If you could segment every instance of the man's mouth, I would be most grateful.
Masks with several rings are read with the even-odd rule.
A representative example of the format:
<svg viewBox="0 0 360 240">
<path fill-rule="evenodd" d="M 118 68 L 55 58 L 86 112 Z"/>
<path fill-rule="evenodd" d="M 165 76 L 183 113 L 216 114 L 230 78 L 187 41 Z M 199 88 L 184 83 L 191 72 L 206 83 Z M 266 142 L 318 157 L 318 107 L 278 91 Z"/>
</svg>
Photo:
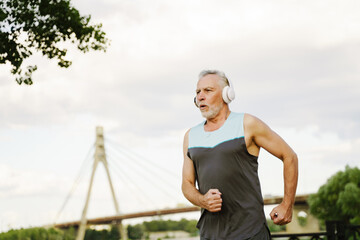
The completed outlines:
<svg viewBox="0 0 360 240">
<path fill-rule="evenodd" d="M 200 110 L 202 110 L 206 109 L 207 105 L 203 104 L 200 104 L 199 106 Z"/>
</svg>

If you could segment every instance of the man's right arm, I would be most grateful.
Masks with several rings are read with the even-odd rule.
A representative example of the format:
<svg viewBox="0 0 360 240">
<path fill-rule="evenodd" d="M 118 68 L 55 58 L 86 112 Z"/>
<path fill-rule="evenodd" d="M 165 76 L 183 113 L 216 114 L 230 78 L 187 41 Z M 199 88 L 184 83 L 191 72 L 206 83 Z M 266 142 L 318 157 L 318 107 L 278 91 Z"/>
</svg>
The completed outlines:
<svg viewBox="0 0 360 240">
<path fill-rule="evenodd" d="M 220 191 L 217 189 L 210 189 L 204 196 L 199 192 L 195 185 L 196 180 L 195 177 L 195 171 L 194 167 L 193 162 L 187 155 L 188 147 L 188 138 L 189 132 L 188 130 L 184 137 L 183 152 L 184 158 L 182 176 L 182 191 L 184 195 L 189 201 L 195 205 L 200 207 L 206 209 L 211 212 L 217 212 L 221 210 L 222 200 Z"/>
</svg>

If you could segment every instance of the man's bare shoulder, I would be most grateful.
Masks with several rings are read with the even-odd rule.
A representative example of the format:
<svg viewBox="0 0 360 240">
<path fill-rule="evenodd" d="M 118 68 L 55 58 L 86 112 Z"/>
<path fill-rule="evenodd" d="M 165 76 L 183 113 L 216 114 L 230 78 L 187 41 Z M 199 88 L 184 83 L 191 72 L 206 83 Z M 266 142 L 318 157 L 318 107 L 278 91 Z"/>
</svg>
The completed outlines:
<svg viewBox="0 0 360 240">
<path fill-rule="evenodd" d="M 187 150 L 188 146 L 189 139 L 189 135 L 190 129 L 188 129 L 185 134 L 184 136 L 183 145 L 184 151 Z"/>
<path fill-rule="evenodd" d="M 268 127 L 262 120 L 255 116 L 247 113 L 245 113 L 244 116 L 244 129 L 251 135 L 255 135 L 260 133 L 268 129 Z"/>
<path fill-rule="evenodd" d="M 259 124 L 263 123 L 259 118 L 251 114 L 247 113 L 245 113 L 244 116 L 244 126 L 254 127 L 258 125 Z"/>
<path fill-rule="evenodd" d="M 184 140 L 186 138 L 188 138 L 189 134 L 189 133 L 191 129 L 189 129 L 185 132 L 184 136 Z"/>
</svg>

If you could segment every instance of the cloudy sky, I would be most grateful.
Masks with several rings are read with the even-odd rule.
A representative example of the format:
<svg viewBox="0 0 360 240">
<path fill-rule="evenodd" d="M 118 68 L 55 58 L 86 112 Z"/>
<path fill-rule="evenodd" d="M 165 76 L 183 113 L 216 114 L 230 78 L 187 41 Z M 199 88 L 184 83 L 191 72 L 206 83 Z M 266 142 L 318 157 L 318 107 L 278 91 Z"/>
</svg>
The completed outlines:
<svg viewBox="0 0 360 240">
<path fill-rule="evenodd" d="M 176 1 L 154 0 L 105 0 L 101 1 L 73 0 L 73 4 L 84 14 L 92 14 L 92 23 L 101 23 L 112 44 L 106 53 L 94 52 L 83 54 L 70 45 L 68 55 L 73 64 L 69 69 L 59 69 L 55 63 L 36 54 L 25 63 L 38 65 L 38 70 L 33 76 L 34 86 L 18 85 L 9 72 L 10 66 L 0 66 L 0 232 L 12 228 L 34 226 L 79 219 L 85 200 L 91 168 L 96 126 L 104 126 L 107 155 L 121 212 L 132 212 L 187 204 L 180 191 L 183 135 L 188 128 L 203 120 L 192 101 L 199 72 L 204 69 L 222 69 L 232 81 L 237 95 L 230 107 L 233 111 L 250 113 L 260 118 L 287 141 L 299 156 L 299 174 L 298 194 L 314 193 L 332 174 L 344 169 L 346 165 L 360 167 L 360 80 L 360 3 L 356 1 L 327 1 L 272 0 L 238 1 L 188 0 Z M 282 195 L 282 163 L 263 150 L 259 159 L 259 171 L 263 195 Z M 88 215 L 95 217 L 115 214 L 103 166 L 98 167 Z M 63 209 L 64 203 L 71 189 L 71 194 Z"/>
</svg>

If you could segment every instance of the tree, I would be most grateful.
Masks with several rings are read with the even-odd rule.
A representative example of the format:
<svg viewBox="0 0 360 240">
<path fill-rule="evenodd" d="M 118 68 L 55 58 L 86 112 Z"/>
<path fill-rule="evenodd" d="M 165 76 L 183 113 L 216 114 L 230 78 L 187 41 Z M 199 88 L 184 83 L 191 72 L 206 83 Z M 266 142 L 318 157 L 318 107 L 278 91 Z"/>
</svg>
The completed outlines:
<svg viewBox="0 0 360 240">
<path fill-rule="evenodd" d="M 4 233 L 0 233 L 0 239 L 3 240 L 13 240 L 17 239 L 36 240 L 63 240 L 63 231 L 52 228 L 48 229 L 42 228 L 28 228 L 30 229 L 25 229 L 11 230 L 7 232 Z"/>
<path fill-rule="evenodd" d="M 142 239 L 142 238 L 144 235 L 144 226 L 141 224 L 137 224 L 133 226 L 131 225 L 130 224 L 127 228 L 128 236 L 129 239 Z"/>
<path fill-rule="evenodd" d="M 268 219 L 267 220 L 268 227 L 271 233 L 272 232 L 277 232 L 286 231 L 286 226 L 284 225 L 278 225 L 274 224 L 272 220 Z"/>
<path fill-rule="evenodd" d="M 183 230 L 191 234 L 191 236 L 197 236 L 199 232 L 196 226 L 197 226 L 197 220 L 185 220 L 187 221 L 184 229 Z"/>
<path fill-rule="evenodd" d="M 310 207 L 310 211 L 313 215 L 322 220 L 336 220 L 354 224 L 360 224 L 360 171 L 357 167 L 351 168 L 347 165 L 344 171 L 340 171 L 328 179 L 326 184 L 321 186 L 316 194 L 310 195 L 308 202 Z"/>
<path fill-rule="evenodd" d="M 66 58 L 67 49 L 60 47 L 63 42 L 70 42 L 76 44 L 78 49 L 83 52 L 87 52 L 91 49 L 105 51 L 109 42 L 101 28 L 102 24 L 94 25 L 90 24 L 91 15 L 81 16 L 78 10 L 71 6 L 70 0 L 0 0 L 0 64 L 10 63 L 12 67 L 11 73 L 15 75 L 18 84 L 24 83 L 30 85 L 33 83 L 32 78 L 32 73 L 37 69 L 36 65 L 27 66 L 26 71 L 22 67 L 23 61 L 32 55 L 34 51 L 38 51 L 50 59 L 56 59 L 60 67 L 69 67 L 72 62 Z"/>
<path fill-rule="evenodd" d="M 121 235 L 119 230 L 119 226 L 117 225 L 112 225 L 108 235 L 108 238 L 106 239 L 111 240 L 116 240 L 120 239 Z"/>
<path fill-rule="evenodd" d="M 63 230 L 63 239 L 66 240 L 74 240 L 76 236 L 76 232 L 74 228 L 75 227 L 70 227 L 69 229 Z"/>
</svg>

